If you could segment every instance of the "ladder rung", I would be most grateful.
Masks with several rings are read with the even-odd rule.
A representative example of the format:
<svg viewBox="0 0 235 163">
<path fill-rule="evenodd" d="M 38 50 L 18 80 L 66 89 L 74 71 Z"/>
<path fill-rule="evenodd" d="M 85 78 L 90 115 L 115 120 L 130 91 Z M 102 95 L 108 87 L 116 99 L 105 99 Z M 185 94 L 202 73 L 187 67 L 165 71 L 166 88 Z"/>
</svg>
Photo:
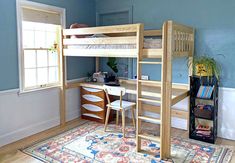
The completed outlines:
<svg viewBox="0 0 235 163">
<path fill-rule="evenodd" d="M 163 56 L 163 49 L 143 49 L 143 53 L 142 58 L 156 58 L 161 59 Z"/>
<path fill-rule="evenodd" d="M 149 99 L 143 98 L 139 98 L 140 101 L 148 102 L 157 103 L 161 104 L 161 101 L 159 100 Z"/>
<path fill-rule="evenodd" d="M 159 81 L 145 80 L 138 80 L 139 82 L 144 83 L 152 84 L 161 85 L 161 82 Z"/>
<path fill-rule="evenodd" d="M 158 136 L 147 135 L 143 134 L 139 134 L 138 137 L 145 139 L 154 141 L 159 142 L 160 142 L 160 137 Z"/>
<path fill-rule="evenodd" d="M 153 62 L 143 61 L 139 61 L 140 64 L 162 64 L 162 62 Z"/>
<path fill-rule="evenodd" d="M 153 122 L 160 124 L 161 124 L 161 120 L 156 118 L 149 117 L 145 116 L 138 116 L 139 119 Z"/>
</svg>

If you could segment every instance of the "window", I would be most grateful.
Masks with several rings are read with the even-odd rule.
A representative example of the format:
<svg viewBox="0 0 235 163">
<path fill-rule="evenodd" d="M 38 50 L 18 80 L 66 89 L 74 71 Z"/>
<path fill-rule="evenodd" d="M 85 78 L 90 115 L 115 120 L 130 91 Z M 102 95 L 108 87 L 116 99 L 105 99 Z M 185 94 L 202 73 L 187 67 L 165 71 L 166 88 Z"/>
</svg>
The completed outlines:
<svg viewBox="0 0 235 163">
<path fill-rule="evenodd" d="M 27 91 L 55 86 L 58 86 L 60 83 L 60 53 L 60 32 L 63 25 L 62 17 L 64 19 L 64 10 L 56 7 L 44 5 L 32 2 L 26 1 L 20 1 L 18 12 L 20 12 L 18 19 L 18 25 L 20 30 L 18 35 L 20 44 L 19 43 L 20 73 L 20 79 L 21 91 Z"/>
<path fill-rule="evenodd" d="M 59 40 L 58 39 L 59 32 L 60 28 L 58 25 L 47 24 L 43 23 L 37 23 L 33 22 L 23 21 L 22 23 L 23 45 L 23 56 L 24 60 L 23 64 L 24 72 L 24 88 L 29 89 L 41 87 L 45 87 L 48 85 L 59 84 L 59 65 L 58 48 L 57 50 Z"/>
</svg>

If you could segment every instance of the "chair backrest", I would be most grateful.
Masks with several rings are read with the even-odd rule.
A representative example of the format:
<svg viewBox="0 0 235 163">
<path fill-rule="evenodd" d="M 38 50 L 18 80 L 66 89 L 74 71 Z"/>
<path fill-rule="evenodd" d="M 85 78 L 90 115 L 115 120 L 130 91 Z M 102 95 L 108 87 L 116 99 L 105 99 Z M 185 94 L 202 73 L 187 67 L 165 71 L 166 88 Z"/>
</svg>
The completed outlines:
<svg viewBox="0 0 235 163">
<path fill-rule="evenodd" d="M 110 86 L 104 85 L 103 88 L 106 93 L 110 95 L 117 96 L 124 96 L 126 92 L 126 89 L 124 87 L 114 86 Z"/>
<path fill-rule="evenodd" d="M 126 89 L 124 87 L 114 86 L 110 86 L 104 85 L 103 88 L 106 94 L 107 100 L 108 100 L 108 104 L 112 104 L 111 103 L 109 96 L 109 95 L 118 96 L 120 97 L 120 107 L 122 107 L 122 96 L 124 96 L 126 92 Z"/>
</svg>

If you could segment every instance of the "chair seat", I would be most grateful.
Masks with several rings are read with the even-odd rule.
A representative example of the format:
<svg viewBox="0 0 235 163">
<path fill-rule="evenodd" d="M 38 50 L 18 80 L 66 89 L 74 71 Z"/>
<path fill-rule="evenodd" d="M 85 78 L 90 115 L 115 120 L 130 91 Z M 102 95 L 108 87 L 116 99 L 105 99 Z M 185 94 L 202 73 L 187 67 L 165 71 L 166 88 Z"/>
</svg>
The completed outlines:
<svg viewBox="0 0 235 163">
<path fill-rule="evenodd" d="M 133 102 L 126 101 L 122 101 L 122 109 L 126 110 L 131 108 L 132 106 L 137 105 Z M 106 105 L 113 108 L 111 109 L 120 110 L 121 109 L 120 104 L 120 100 L 115 100 L 117 101 L 114 101 L 109 105 L 110 104 Z"/>
</svg>

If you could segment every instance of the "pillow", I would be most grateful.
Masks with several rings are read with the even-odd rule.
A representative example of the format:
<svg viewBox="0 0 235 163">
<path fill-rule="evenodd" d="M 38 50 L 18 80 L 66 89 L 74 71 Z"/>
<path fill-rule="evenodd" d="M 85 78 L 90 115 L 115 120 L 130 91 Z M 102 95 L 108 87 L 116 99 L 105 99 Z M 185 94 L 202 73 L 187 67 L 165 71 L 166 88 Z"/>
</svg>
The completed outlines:
<svg viewBox="0 0 235 163">
<path fill-rule="evenodd" d="M 89 37 L 94 38 L 96 38 L 109 37 L 109 36 L 102 34 L 93 34 L 93 35 Z"/>
<path fill-rule="evenodd" d="M 85 28 L 89 26 L 85 24 L 81 24 L 75 23 L 71 25 L 70 24 L 70 29 L 81 28 Z M 69 38 L 84 38 L 88 35 L 73 35 Z"/>
</svg>

